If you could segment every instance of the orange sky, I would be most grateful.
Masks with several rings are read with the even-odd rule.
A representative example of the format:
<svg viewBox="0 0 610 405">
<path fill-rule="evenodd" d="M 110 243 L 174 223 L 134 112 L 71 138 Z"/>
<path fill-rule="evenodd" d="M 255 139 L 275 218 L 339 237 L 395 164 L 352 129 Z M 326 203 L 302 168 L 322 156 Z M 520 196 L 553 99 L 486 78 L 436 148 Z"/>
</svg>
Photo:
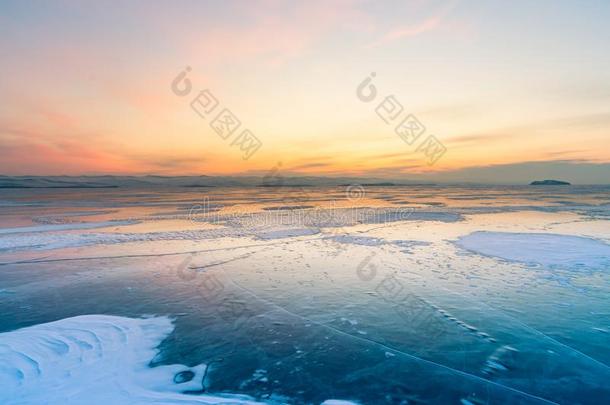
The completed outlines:
<svg viewBox="0 0 610 405">
<path fill-rule="evenodd" d="M 83 3 L 70 0 L 32 5 L 11 0 L 0 5 L 0 43 L 4 55 L 0 64 L 0 91 L 6 104 L 0 111 L 1 174 L 229 174 L 265 172 L 280 162 L 284 171 L 303 174 L 400 176 L 433 171 L 444 172 L 473 166 L 556 160 L 601 163 L 610 162 L 610 108 L 609 5 L 601 3 L 585 7 L 571 2 L 554 2 L 553 9 L 527 2 L 528 12 L 506 2 L 425 1 L 377 2 L 340 0 L 304 2 L 154 2 L 134 1 L 120 8 L 109 2 Z M 393 131 L 399 121 L 411 113 L 425 126 L 425 133 L 410 146 Z M 225 140 L 209 126 L 222 108 L 229 108 L 242 124 Z M 191 107 L 190 102 L 205 88 L 220 102 L 215 111 L 203 119 Z M 245 128 L 249 129 L 263 144 L 247 161 L 234 141 Z M 447 150 L 432 166 L 417 146 L 432 134 Z M 404 107 L 402 113 L 386 124 L 374 111 L 390 94 Z M 364 102 L 357 97 L 357 86 L 373 71 L 376 75 L 372 82 L 378 93 L 374 101 Z M 186 96 L 175 95 L 171 88 L 172 81 L 188 65 L 192 91 Z"/>
</svg>

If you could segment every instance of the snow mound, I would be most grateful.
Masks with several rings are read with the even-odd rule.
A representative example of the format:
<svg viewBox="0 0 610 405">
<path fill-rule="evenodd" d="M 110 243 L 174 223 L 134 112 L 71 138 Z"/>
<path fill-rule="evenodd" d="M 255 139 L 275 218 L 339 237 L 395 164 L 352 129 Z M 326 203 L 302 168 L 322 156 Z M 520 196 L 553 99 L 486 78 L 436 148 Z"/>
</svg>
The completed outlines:
<svg viewBox="0 0 610 405">
<path fill-rule="evenodd" d="M 610 265 L 610 245 L 598 240 L 577 236 L 540 233 L 514 233 L 479 231 L 459 238 L 456 244 L 466 250 L 488 256 L 498 257 L 502 259 L 526 263 L 539 264 L 543 266 L 576 269 L 582 268 L 589 269 L 605 269 Z"/>
<path fill-rule="evenodd" d="M 152 403 L 175 404 L 253 404 L 249 397 L 235 396 L 187 395 L 182 392 L 201 390 L 205 364 L 190 368 L 183 365 L 167 365 L 150 367 L 149 363 L 157 354 L 157 346 L 173 329 L 172 321 L 165 317 L 137 319 L 103 315 L 85 315 L 34 326 L 0 334 L 0 404 L 148 404 Z M 185 375 L 193 376 L 189 380 Z"/>
</svg>

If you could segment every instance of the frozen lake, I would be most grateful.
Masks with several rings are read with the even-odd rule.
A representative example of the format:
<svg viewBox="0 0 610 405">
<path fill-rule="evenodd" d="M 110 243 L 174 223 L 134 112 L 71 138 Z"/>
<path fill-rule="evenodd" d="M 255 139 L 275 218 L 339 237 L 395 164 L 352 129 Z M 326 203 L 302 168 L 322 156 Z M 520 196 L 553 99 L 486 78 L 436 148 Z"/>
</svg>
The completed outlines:
<svg viewBox="0 0 610 405">
<path fill-rule="evenodd" d="M 610 187 L 461 187 L 412 186 L 406 187 L 368 187 L 347 194 L 344 187 L 292 187 L 131 189 L 0 189 L 0 404 L 162 403 L 379 404 L 441 403 L 563 403 L 602 404 L 610 397 Z"/>
</svg>

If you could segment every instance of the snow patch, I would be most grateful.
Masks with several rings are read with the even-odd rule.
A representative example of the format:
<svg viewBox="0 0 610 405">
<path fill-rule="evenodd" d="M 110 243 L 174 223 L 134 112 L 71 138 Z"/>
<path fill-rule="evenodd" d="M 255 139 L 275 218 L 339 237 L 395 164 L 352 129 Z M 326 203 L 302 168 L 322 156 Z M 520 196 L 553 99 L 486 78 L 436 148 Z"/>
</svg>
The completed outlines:
<svg viewBox="0 0 610 405">
<path fill-rule="evenodd" d="M 459 238 L 456 243 L 460 247 L 469 251 L 488 256 L 498 257 L 507 260 L 542 265 L 548 267 L 552 267 L 576 269 L 605 269 L 610 265 L 610 245 L 598 240 L 578 236 L 538 233 L 513 233 L 478 231 Z"/>
<path fill-rule="evenodd" d="M 250 397 L 231 395 L 224 396 L 201 395 L 187 395 L 182 392 L 201 390 L 205 364 L 190 368 L 183 365 L 167 365 L 152 367 L 148 365 L 158 353 L 156 348 L 173 330 L 172 321 L 166 317 L 139 319 L 102 315 L 85 315 L 34 326 L 0 334 L 0 403 L 5 404 L 148 404 L 153 403 L 176 404 L 254 404 Z M 189 379 L 184 379 L 185 374 L 193 377 Z"/>
</svg>

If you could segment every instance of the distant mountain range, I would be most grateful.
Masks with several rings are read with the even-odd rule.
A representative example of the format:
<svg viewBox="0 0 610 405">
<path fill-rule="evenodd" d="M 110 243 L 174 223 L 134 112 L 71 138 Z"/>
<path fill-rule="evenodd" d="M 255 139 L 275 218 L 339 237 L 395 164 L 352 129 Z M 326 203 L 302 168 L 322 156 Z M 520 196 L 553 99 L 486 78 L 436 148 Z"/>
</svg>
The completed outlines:
<svg viewBox="0 0 610 405">
<path fill-rule="evenodd" d="M 322 186 L 344 186 L 352 184 L 358 184 L 364 186 L 380 186 L 423 185 L 423 182 L 389 182 L 385 180 L 370 178 L 298 176 L 283 177 L 277 176 L 160 176 L 153 175 L 139 176 L 114 176 L 110 175 L 92 176 L 0 176 L 0 189 L 19 188 L 105 188 L 128 187 L 209 187 L 299 187 Z"/>
<path fill-rule="evenodd" d="M 285 173 L 270 171 L 268 175 L 256 173 L 230 176 L 172 176 L 150 175 L 132 176 L 128 175 L 44 176 L 29 175 L 13 176 L 0 175 L 0 189 L 21 188 L 104 188 L 127 187 L 297 187 L 324 186 L 346 186 L 356 184 L 363 186 L 389 187 L 411 185 L 528 185 L 557 185 L 562 182 L 580 185 L 610 185 L 610 163 L 582 163 L 567 161 L 533 162 L 464 168 L 454 170 L 423 173 L 395 173 L 390 176 L 350 176 L 334 177 L 301 175 L 297 173 Z M 534 180 L 547 178 L 565 180 Z"/>
</svg>

